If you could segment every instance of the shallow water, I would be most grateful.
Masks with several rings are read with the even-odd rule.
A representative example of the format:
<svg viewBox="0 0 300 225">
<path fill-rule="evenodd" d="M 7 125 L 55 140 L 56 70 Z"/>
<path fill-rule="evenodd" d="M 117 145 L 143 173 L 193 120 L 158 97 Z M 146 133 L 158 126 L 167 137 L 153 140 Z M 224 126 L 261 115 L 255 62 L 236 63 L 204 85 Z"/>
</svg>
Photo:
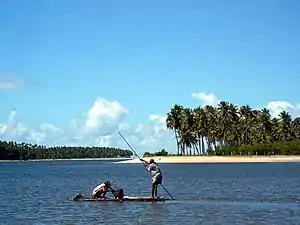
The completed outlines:
<svg viewBox="0 0 300 225">
<path fill-rule="evenodd" d="M 158 203 L 136 202 L 75 202 L 67 199 L 78 193 L 90 194 L 92 189 L 104 180 L 111 180 L 112 184 L 125 189 L 125 194 L 130 196 L 149 195 L 151 179 L 141 164 L 114 164 L 109 162 L 93 161 L 58 161 L 54 162 L 22 162 L 0 163 L 0 224 L 139 224 L 277 224 L 299 224 L 300 218 L 300 163 L 262 163 L 240 164 L 160 164 L 164 174 L 164 187 L 178 200 Z M 161 196 L 169 197 L 161 187 L 159 191 Z"/>
</svg>

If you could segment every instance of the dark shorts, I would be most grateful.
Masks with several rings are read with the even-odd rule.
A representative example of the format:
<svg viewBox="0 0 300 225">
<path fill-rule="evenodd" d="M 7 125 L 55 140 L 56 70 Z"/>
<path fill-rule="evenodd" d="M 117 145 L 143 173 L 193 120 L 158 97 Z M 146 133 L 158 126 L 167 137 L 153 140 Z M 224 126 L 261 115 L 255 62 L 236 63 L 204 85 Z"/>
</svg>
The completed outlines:
<svg viewBox="0 0 300 225">
<path fill-rule="evenodd" d="M 157 176 L 153 178 L 152 179 L 152 184 L 159 185 L 157 184 L 162 184 L 162 176 L 160 175 L 158 176 Z"/>
</svg>

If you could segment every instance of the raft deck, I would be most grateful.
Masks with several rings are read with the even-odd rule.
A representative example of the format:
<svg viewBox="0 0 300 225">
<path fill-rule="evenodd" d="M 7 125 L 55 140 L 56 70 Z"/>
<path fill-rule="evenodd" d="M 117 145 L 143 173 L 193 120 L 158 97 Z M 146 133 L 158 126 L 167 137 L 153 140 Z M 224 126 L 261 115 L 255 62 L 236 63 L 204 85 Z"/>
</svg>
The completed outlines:
<svg viewBox="0 0 300 225">
<path fill-rule="evenodd" d="M 75 201 L 90 201 L 113 202 L 128 201 L 145 202 L 163 202 L 171 199 L 169 199 L 162 197 L 155 198 L 143 196 L 139 196 L 133 197 L 126 196 L 122 199 L 110 198 L 94 198 L 82 196 L 76 196 L 72 199 Z"/>
</svg>

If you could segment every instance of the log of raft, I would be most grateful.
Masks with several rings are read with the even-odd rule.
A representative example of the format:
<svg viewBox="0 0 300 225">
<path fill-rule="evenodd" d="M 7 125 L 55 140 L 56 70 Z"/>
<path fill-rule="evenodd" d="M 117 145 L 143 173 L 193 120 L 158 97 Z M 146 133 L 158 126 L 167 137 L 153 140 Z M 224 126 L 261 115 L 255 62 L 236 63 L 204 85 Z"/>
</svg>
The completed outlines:
<svg viewBox="0 0 300 225">
<path fill-rule="evenodd" d="M 169 199 L 162 197 L 155 198 L 143 196 L 138 196 L 132 197 L 126 196 L 122 199 L 112 198 L 93 198 L 81 195 L 82 194 L 78 194 L 72 199 L 75 201 L 89 201 L 112 202 L 122 202 L 126 201 L 147 202 L 163 202 L 171 199 Z"/>
</svg>

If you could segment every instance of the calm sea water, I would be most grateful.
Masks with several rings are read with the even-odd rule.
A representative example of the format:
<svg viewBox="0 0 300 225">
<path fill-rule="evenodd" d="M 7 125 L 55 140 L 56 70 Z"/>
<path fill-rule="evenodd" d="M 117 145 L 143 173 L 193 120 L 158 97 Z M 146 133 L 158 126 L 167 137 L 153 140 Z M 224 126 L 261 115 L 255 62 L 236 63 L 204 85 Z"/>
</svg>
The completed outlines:
<svg viewBox="0 0 300 225">
<path fill-rule="evenodd" d="M 113 185 L 123 188 L 128 196 L 145 195 L 150 195 L 150 189 L 151 179 L 142 165 L 116 164 L 110 162 L 90 161 L 58 161 L 54 162 L 30 162 L 0 163 L 0 224 L 120 224 L 124 225 L 141 224 L 235 224 L 300 224 L 300 163 L 216 164 L 160 164 L 164 174 L 164 187 L 178 200 L 159 203 L 118 202 L 75 202 L 67 199 L 77 193 L 90 194 L 93 188 L 103 181 L 111 180 Z M 159 191 L 161 196 L 168 196 L 161 187 Z"/>
</svg>

